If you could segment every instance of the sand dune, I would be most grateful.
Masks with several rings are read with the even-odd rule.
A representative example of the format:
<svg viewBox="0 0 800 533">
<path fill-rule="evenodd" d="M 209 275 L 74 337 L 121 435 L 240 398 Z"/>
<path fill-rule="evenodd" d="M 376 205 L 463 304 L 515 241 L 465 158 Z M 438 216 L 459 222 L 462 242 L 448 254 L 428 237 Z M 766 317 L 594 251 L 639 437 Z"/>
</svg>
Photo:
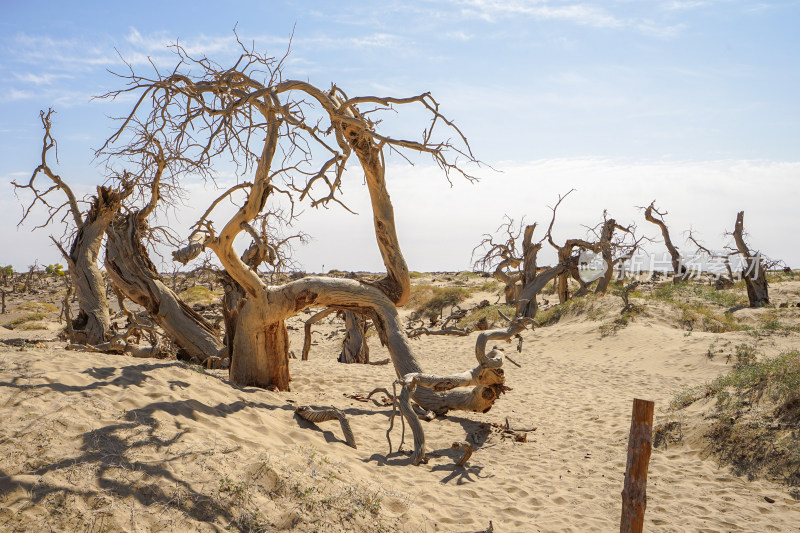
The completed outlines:
<svg viewBox="0 0 800 533">
<path fill-rule="evenodd" d="M 0 530 L 13 531 L 293 530 L 298 531 L 483 531 L 492 523 L 495 531 L 610 531 L 618 529 L 632 398 L 638 397 L 656 402 L 656 424 L 675 418 L 667 405 L 680 387 L 704 383 L 727 369 L 725 360 L 704 355 L 713 339 L 739 340 L 744 333 L 687 333 L 652 312 L 611 336 L 600 337 L 599 321 L 567 316 L 557 324 L 525 333 L 522 353 L 506 348 L 522 368 L 506 363 L 507 384 L 513 388 L 487 413 L 453 413 L 424 424 L 430 461 L 415 468 L 406 454 L 396 452 L 400 439 L 399 419 L 392 436 L 395 452 L 389 454 L 386 437 L 391 409 L 378 399 L 363 402 L 349 396 L 392 385 L 392 366 L 337 364 L 341 324 L 324 322 L 317 327 L 309 361 L 291 360 L 292 393 L 231 387 L 224 371 L 206 371 L 175 361 L 138 359 L 65 350 L 59 342 L 0 347 Z M 800 531 L 800 504 L 789 496 L 786 486 L 736 476 L 709 455 L 701 434 L 704 406 L 697 404 L 680 415 L 685 439 L 652 452 L 645 529 L 654 531 Z M 474 333 L 467 337 L 422 337 L 412 343 L 426 371 L 442 373 L 474 367 Z M 314 425 L 293 415 L 297 405 L 336 406 L 349 416 L 359 448 L 348 447 L 336 420 Z M 465 468 L 454 466 L 460 454 L 450 444 L 466 438 L 475 443 L 475 452 Z M 292 320 L 291 343 L 297 353 L 302 345 L 302 317 Z M 527 433 L 527 442 L 518 442 L 499 429 L 507 424 Z M 385 357 L 374 336 L 370 340 L 373 360 Z M 608 296 L 595 304 L 618 310 L 618 299 Z M 793 344 L 796 337 L 775 339 L 772 351 Z M 4 338 L 20 335 L 3 329 Z"/>
</svg>

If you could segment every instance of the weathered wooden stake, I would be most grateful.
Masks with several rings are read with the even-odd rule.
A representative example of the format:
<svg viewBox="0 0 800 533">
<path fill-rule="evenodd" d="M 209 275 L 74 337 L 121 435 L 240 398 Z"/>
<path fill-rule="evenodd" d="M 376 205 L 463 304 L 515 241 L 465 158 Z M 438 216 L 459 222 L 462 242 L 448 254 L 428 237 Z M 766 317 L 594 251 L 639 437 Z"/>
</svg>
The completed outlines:
<svg viewBox="0 0 800 533">
<path fill-rule="evenodd" d="M 649 463 L 652 447 L 652 426 L 654 410 L 654 402 L 640 399 L 634 399 L 624 486 L 622 493 L 622 514 L 620 528 L 620 533 L 639 533 L 643 532 L 644 514 L 646 507 L 646 485 Z"/>
</svg>

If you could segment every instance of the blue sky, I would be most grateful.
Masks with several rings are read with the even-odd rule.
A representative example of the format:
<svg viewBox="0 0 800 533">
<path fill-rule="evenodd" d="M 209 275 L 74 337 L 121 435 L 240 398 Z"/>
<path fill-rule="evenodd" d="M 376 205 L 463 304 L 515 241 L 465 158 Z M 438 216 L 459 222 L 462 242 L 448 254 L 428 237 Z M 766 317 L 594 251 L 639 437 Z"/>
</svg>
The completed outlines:
<svg viewBox="0 0 800 533">
<path fill-rule="evenodd" d="M 399 2 L 231 2 L 227 4 L 198 2 L 60 3 L 0 1 L 0 184 L 1 262 L 23 268 L 37 258 L 48 264 L 59 259 L 43 229 L 31 234 L 32 223 L 15 230 L 21 209 L 8 184 L 13 179 L 26 180 L 38 161 L 41 145 L 40 109 L 56 108 L 54 133 L 60 143 L 58 172 L 84 194 L 105 180 L 92 154 L 112 131 L 109 117 L 127 112 L 130 101 L 112 103 L 91 98 L 122 85 L 108 70 L 123 71 L 120 55 L 145 72 L 149 61 L 168 69 L 175 61 L 166 45 L 176 41 L 223 64 L 237 55 L 233 27 L 242 39 L 274 54 L 282 54 L 295 31 L 284 77 L 306 79 L 324 88 L 334 81 L 348 93 L 405 96 L 430 91 L 468 137 L 477 156 L 499 171 L 482 170 L 477 186 L 457 180 L 452 187 L 425 159 L 416 159 L 414 168 L 395 160 L 389 168 L 389 185 L 409 266 L 414 270 L 465 269 L 481 234 L 496 229 L 505 214 L 545 225 L 558 194 L 577 188 L 560 210 L 559 239 L 581 235 L 601 218 L 603 209 L 655 236 L 635 207 L 659 199 L 676 234 L 693 226 L 711 248 L 721 246 L 738 210 L 744 209 L 752 244 L 766 253 L 800 265 L 796 234 L 800 168 L 800 36 L 799 1 L 745 2 L 735 0 L 574 2 L 567 0 L 511 1 L 417 1 L 410 7 Z M 355 169 L 344 188 L 359 218 L 334 208 L 306 213 L 299 226 L 315 238 L 296 255 L 306 269 L 380 269 L 364 188 Z M 425 125 L 416 113 L 403 113 L 385 126 L 397 135 L 419 133 Z M 193 185 L 191 203 L 174 221 L 179 228 L 216 192 Z"/>
</svg>

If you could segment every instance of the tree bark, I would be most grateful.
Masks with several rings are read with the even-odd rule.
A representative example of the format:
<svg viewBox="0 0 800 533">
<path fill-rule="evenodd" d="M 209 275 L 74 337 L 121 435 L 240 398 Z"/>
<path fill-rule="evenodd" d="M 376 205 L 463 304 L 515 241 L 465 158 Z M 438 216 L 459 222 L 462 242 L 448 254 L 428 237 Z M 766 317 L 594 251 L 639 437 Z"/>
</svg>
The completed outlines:
<svg viewBox="0 0 800 533">
<path fill-rule="evenodd" d="M 106 269 L 113 282 L 129 299 L 145 308 L 154 320 L 167 334 L 182 349 L 191 357 L 201 362 L 210 357 L 224 355 L 224 347 L 215 334 L 213 327 L 202 317 L 181 300 L 162 280 L 141 242 L 142 225 L 147 223 L 142 220 L 137 211 L 129 214 L 116 217 L 107 229 L 106 255 L 105 262 Z"/>
<path fill-rule="evenodd" d="M 308 360 L 308 357 L 312 341 L 312 337 L 311 326 L 329 315 L 335 311 L 334 309 L 324 309 L 316 313 L 306 320 L 304 327 L 304 343 L 301 360 Z"/>
<path fill-rule="evenodd" d="M 240 334 L 234 336 L 231 353 L 230 380 L 240 386 L 254 386 L 282 391 L 290 391 L 290 379 L 288 359 L 289 344 L 288 333 L 283 319 L 266 320 L 263 308 L 264 302 L 257 298 L 246 298 L 238 318 L 236 329 Z"/>
<path fill-rule="evenodd" d="M 532 244 L 532 239 L 536 224 L 526 226 L 523 238 L 523 261 L 522 286 L 517 298 L 520 298 L 520 295 L 524 288 L 534 282 L 537 276 L 537 256 L 538 252 L 541 248 L 541 243 Z M 534 294 L 529 294 L 530 298 L 525 301 L 520 302 L 518 306 L 518 315 L 523 317 L 534 318 L 538 310 L 537 296 L 538 290 Z"/>
<path fill-rule="evenodd" d="M 78 315 L 72 320 L 70 338 L 70 343 L 96 345 L 105 342 L 110 336 L 110 316 L 103 277 L 97 265 L 98 255 L 106 229 L 120 207 L 123 195 L 119 192 L 108 187 L 97 187 L 97 195 L 92 200 L 91 207 L 78 228 L 68 254 L 57 241 L 53 240 L 59 248 L 68 264 L 68 271 L 78 304 Z"/>
<path fill-rule="evenodd" d="M 617 225 L 615 219 L 607 219 L 604 223 L 601 232 L 599 245 L 606 270 L 603 275 L 599 278 L 598 283 L 595 289 L 595 294 L 605 294 L 614 274 L 614 261 L 611 242 Z"/>
<path fill-rule="evenodd" d="M 671 261 L 674 274 L 673 282 L 682 281 L 687 279 L 688 273 L 682 262 L 680 254 L 678 250 L 672 242 L 669 231 L 663 220 L 653 216 L 653 211 L 660 216 L 662 215 L 654 208 L 654 202 L 652 202 L 645 211 L 645 219 L 650 222 L 658 226 L 662 234 L 665 244 L 671 257 Z"/>
<path fill-rule="evenodd" d="M 769 303 L 768 288 L 766 276 L 761 259 L 759 254 L 752 254 L 744 240 L 743 218 L 744 212 L 742 211 L 737 214 L 733 235 L 737 248 L 744 259 L 745 263 L 742 273 L 745 281 L 750 307 L 761 307 Z"/>
<path fill-rule="evenodd" d="M 362 315 L 357 315 L 349 311 L 344 311 L 346 333 L 343 343 L 342 350 L 338 358 L 339 362 L 348 364 L 352 363 L 369 364 L 369 347 L 366 341 L 366 337 L 367 325 L 366 320 Z"/>
</svg>

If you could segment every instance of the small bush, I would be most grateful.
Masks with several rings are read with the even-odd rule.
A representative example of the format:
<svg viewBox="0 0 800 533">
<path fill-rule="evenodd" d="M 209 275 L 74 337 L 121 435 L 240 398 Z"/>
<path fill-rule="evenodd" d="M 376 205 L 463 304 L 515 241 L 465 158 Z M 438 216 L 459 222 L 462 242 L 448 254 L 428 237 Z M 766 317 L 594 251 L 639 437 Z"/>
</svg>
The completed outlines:
<svg viewBox="0 0 800 533">
<path fill-rule="evenodd" d="M 467 328 L 474 329 L 476 323 L 483 319 L 489 324 L 503 322 L 500 311 L 508 317 L 513 317 L 516 312 L 515 306 L 510 304 L 496 306 L 491 305 L 478 309 L 476 309 L 458 322 L 458 326 L 462 328 Z"/>
<path fill-rule="evenodd" d="M 41 313 L 29 313 L 29 314 L 21 316 L 7 323 L 8 326 L 15 329 L 44 329 L 44 326 L 38 325 L 41 327 L 31 327 L 30 323 L 44 320 L 48 317 Z"/>
<path fill-rule="evenodd" d="M 27 311 L 31 313 L 36 313 L 41 314 L 58 312 L 59 308 L 55 305 L 51 303 L 47 302 L 39 301 L 32 301 L 30 302 L 24 302 L 17 306 L 16 309 L 19 310 Z"/>
<path fill-rule="evenodd" d="M 204 286 L 197 285 L 187 288 L 178 295 L 183 301 L 189 304 L 195 304 L 208 305 L 217 301 L 220 298 L 212 291 Z"/>
<path fill-rule="evenodd" d="M 58 263 L 54 264 L 45 266 L 45 272 L 49 275 L 64 276 L 65 274 L 63 265 Z"/>
<path fill-rule="evenodd" d="M 650 298 L 663 301 L 670 303 L 684 303 L 694 299 L 698 299 L 705 302 L 712 303 L 729 308 L 748 305 L 747 296 L 736 290 L 736 286 L 731 290 L 718 290 L 708 285 L 684 281 L 676 283 L 669 282 L 663 284 L 658 287 L 650 294 Z"/>
<path fill-rule="evenodd" d="M 427 284 L 412 286 L 408 304 L 415 312 L 416 318 L 421 317 L 430 318 L 441 315 L 444 308 L 453 306 L 461 302 L 469 296 L 469 291 L 460 287 L 438 287 Z"/>
<path fill-rule="evenodd" d="M 560 321 L 560 319 L 569 313 L 576 314 L 580 314 L 585 311 L 589 306 L 587 297 L 581 298 L 574 298 L 562 303 L 549 308 L 541 313 L 537 314 L 536 319 L 542 326 L 552 325 Z"/>
<path fill-rule="evenodd" d="M 497 281 L 488 281 L 483 283 L 475 289 L 478 292 L 489 292 L 495 294 L 499 294 L 503 289 L 502 284 Z"/>
</svg>

